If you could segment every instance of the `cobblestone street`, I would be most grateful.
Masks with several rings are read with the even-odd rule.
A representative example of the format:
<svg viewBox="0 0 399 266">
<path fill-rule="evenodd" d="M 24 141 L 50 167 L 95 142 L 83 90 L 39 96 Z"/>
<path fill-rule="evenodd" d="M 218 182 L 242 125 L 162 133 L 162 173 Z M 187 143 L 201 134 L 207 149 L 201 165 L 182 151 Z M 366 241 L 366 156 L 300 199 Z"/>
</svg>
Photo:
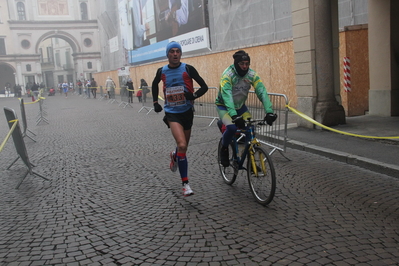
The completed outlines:
<svg viewBox="0 0 399 266">
<path fill-rule="evenodd" d="M 277 152 L 272 155 L 277 175 L 277 191 L 273 201 L 267 208 L 256 203 L 249 189 L 245 172 L 241 172 L 233 186 L 226 185 L 221 178 L 217 162 L 217 146 L 220 135 L 216 123 L 208 128 L 209 119 L 196 117 L 188 153 L 190 183 L 195 195 L 185 198 L 181 194 L 181 182 L 178 172 L 174 173 L 169 170 L 169 152 L 174 149 L 174 141 L 168 129 L 162 122 L 162 114 L 139 112 L 141 105 L 136 102 L 125 108 L 96 99 L 84 99 L 74 94 L 67 98 L 58 95 L 45 99 L 48 124 L 42 122 L 36 125 L 39 108 L 37 104 L 25 104 L 29 129 L 36 134 L 35 141 L 24 138 L 30 160 L 35 166 L 34 171 L 50 179 L 46 181 L 36 175 L 28 175 L 19 188 L 14 189 L 26 171 L 25 165 L 19 159 L 9 170 L 5 169 L 18 157 L 11 138 L 0 155 L 0 265 L 399 265 L 399 180 L 388 176 L 298 150 L 287 149 L 285 155 L 290 161 Z M 17 98 L 0 98 L 1 107 L 13 108 L 20 117 L 20 107 Z M 9 129 L 2 110 L 0 132 L 2 141 Z"/>
</svg>

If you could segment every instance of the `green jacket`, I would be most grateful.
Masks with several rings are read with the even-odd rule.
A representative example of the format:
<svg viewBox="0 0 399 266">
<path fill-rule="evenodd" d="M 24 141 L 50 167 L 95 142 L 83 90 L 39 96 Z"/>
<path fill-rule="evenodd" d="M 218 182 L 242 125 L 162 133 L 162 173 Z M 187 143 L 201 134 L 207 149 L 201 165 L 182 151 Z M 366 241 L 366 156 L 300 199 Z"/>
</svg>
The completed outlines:
<svg viewBox="0 0 399 266">
<path fill-rule="evenodd" d="M 215 102 L 217 106 L 218 105 L 226 106 L 228 112 L 231 117 L 237 114 L 236 110 L 240 109 L 245 103 L 248 97 L 248 94 L 252 86 L 254 87 L 256 95 L 263 104 L 265 113 L 273 113 L 273 108 L 265 86 L 256 72 L 250 68 L 247 73 L 244 77 L 239 76 L 236 72 L 234 64 L 230 66 L 223 72 L 220 83 L 219 92 Z"/>
</svg>

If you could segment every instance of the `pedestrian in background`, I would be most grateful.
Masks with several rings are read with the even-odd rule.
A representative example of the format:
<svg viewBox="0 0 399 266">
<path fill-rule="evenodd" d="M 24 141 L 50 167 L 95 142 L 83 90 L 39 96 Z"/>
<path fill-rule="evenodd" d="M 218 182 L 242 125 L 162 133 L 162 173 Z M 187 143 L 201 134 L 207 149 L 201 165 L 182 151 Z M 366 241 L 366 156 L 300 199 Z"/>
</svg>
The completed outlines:
<svg viewBox="0 0 399 266">
<path fill-rule="evenodd" d="M 22 89 L 21 85 L 17 84 L 17 95 L 19 98 L 22 97 Z"/>
<path fill-rule="evenodd" d="M 90 98 L 91 91 L 91 87 L 90 80 L 86 80 L 85 84 L 86 88 L 87 97 Z"/>
<path fill-rule="evenodd" d="M 67 98 L 68 94 L 69 86 L 67 82 L 64 82 L 62 85 L 63 93 L 65 94 L 65 98 Z"/>
<path fill-rule="evenodd" d="M 32 95 L 32 101 L 34 101 L 38 99 L 39 91 L 39 85 L 37 83 L 33 82 L 31 89 Z"/>
<path fill-rule="evenodd" d="M 126 84 L 128 91 L 128 101 L 129 103 L 133 103 L 134 88 L 133 83 L 131 78 L 129 78 Z"/>
<path fill-rule="evenodd" d="M 82 82 L 79 80 L 78 79 L 77 85 L 79 89 L 79 95 L 83 94 L 82 93 Z"/>
<path fill-rule="evenodd" d="M 142 91 L 143 90 L 139 89 L 136 95 L 137 97 L 139 102 L 142 102 Z"/>
<path fill-rule="evenodd" d="M 96 99 L 97 83 L 94 78 L 91 78 L 91 83 L 90 81 L 92 96 L 93 94 L 94 99 Z"/>
<path fill-rule="evenodd" d="M 141 79 L 140 89 L 142 90 L 142 98 L 144 103 L 146 102 L 147 94 L 148 93 L 151 91 L 149 90 L 147 82 L 143 79 Z"/>
<path fill-rule="evenodd" d="M 114 91 L 116 86 L 114 82 L 110 76 L 108 76 L 106 81 L 105 85 L 107 92 L 109 100 L 110 99 L 112 98 L 111 93 L 113 91 Z"/>
</svg>

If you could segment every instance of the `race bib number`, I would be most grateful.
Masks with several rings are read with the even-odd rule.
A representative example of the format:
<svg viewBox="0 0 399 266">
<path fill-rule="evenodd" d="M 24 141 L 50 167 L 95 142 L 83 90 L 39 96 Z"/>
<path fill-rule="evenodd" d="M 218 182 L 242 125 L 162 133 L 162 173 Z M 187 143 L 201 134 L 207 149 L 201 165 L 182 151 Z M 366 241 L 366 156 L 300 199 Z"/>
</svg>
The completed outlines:
<svg viewBox="0 0 399 266">
<path fill-rule="evenodd" d="M 182 86 L 178 86 L 174 87 L 170 87 L 166 88 L 165 92 L 167 101 L 168 101 L 169 106 L 179 106 L 184 105 L 186 104 L 186 100 L 184 96 L 184 87 Z"/>
</svg>

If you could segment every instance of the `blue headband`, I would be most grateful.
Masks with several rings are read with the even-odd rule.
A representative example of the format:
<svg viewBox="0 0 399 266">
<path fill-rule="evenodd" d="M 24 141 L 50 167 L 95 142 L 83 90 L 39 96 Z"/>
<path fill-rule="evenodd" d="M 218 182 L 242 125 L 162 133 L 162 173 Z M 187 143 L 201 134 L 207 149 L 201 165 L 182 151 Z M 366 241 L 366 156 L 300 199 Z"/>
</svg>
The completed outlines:
<svg viewBox="0 0 399 266">
<path fill-rule="evenodd" d="M 180 44 L 174 41 L 173 41 L 169 43 L 166 48 L 166 56 L 168 56 L 169 50 L 172 48 L 178 48 L 182 53 L 182 49 Z"/>
</svg>

